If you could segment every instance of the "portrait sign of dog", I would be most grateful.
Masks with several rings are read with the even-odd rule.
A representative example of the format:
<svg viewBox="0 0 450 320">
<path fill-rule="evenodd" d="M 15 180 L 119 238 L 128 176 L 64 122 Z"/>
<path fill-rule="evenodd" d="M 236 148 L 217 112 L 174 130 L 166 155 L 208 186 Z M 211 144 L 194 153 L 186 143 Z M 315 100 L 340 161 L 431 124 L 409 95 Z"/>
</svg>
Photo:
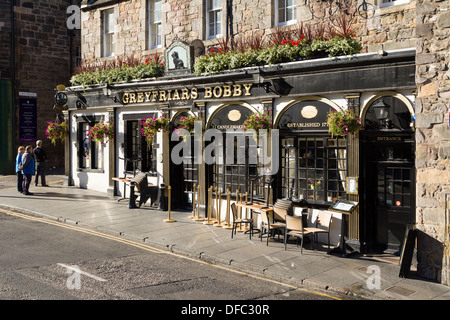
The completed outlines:
<svg viewBox="0 0 450 320">
<path fill-rule="evenodd" d="M 187 74 L 192 73 L 193 61 L 193 47 L 181 41 L 176 39 L 167 49 L 165 52 L 165 59 L 166 73 L 179 75 L 180 74 Z"/>
</svg>

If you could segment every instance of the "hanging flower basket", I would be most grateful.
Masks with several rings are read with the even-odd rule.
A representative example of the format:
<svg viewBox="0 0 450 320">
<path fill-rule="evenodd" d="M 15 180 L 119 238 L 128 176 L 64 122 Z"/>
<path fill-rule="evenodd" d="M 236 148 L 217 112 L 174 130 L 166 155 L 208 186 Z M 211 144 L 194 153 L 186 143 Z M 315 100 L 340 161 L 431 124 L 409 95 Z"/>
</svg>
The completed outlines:
<svg viewBox="0 0 450 320">
<path fill-rule="evenodd" d="M 183 131 L 181 129 L 188 131 L 191 135 L 194 131 L 194 125 L 196 121 L 199 121 L 198 117 L 194 115 L 184 117 L 180 117 L 179 122 L 179 124 L 175 130 L 175 131 L 178 135 L 183 137 L 183 139 L 186 139 L 186 135 L 183 135 Z"/>
<path fill-rule="evenodd" d="M 64 141 L 67 135 L 68 131 L 68 123 L 65 121 L 61 123 L 47 121 L 48 126 L 47 127 L 45 131 L 45 136 L 46 134 L 47 139 L 51 140 L 51 144 L 55 145 L 58 140 Z"/>
<path fill-rule="evenodd" d="M 329 133 L 331 133 L 333 137 L 336 136 L 340 136 L 344 137 L 349 134 L 353 135 L 362 128 L 360 118 L 354 115 L 347 110 L 345 111 L 330 111 L 327 116 L 327 122 L 329 126 Z"/>
<path fill-rule="evenodd" d="M 166 131 L 168 128 L 169 123 L 170 119 L 164 115 L 159 118 L 150 117 L 144 118 L 141 122 L 142 127 L 141 128 L 141 135 L 144 136 L 149 146 L 152 143 L 153 139 L 157 132 L 162 130 Z"/>
<path fill-rule="evenodd" d="M 243 127 L 244 132 L 252 129 L 255 130 L 255 141 L 259 136 L 259 130 L 264 129 L 271 129 L 272 127 L 270 113 L 270 111 L 266 111 L 261 114 L 259 112 L 251 114 L 244 122 Z"/>
<path fill-rule="evenodd" d="M 102 123 L 98 123 L 89 129 L 88 134 L 89 139 L 103 144 L 108 142 L 114 138 L 114 128 L 113 124 L 108 121 L 109 122 Z"/>
</svg>

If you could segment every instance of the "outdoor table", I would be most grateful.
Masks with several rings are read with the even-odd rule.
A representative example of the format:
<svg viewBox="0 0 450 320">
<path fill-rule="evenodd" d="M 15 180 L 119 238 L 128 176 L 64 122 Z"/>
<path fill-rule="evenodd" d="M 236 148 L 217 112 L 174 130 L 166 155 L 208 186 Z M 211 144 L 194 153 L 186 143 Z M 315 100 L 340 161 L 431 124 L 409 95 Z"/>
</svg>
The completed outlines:
<svg viewBox="0 0 450 320">
<path fill-rule="evenodd" d="M 270 210 L 271 208 L 266 206 L 265 204 L 252 203 L 244 202 L 236 202 L 236 206 L 245 209 L 250 209 L 250 218 L 253 219 L 253 212 L 261 213 L 262 208 L 263 209 L 266 210 Z M 255 230 L 255 228 L 252 230 L 260 232 L 260 231 L 257 227 Z"/>
<path fill-rule="evenodd" d="M 117 202 L 127 199 L 126 196 L 126 186 L 130 184 L 131 178 L 121 177 L 113 177 L 112 180 L 122 182 L 124 183 L 124 192 L 123 197 L 117 200 Z"/>
</svg>

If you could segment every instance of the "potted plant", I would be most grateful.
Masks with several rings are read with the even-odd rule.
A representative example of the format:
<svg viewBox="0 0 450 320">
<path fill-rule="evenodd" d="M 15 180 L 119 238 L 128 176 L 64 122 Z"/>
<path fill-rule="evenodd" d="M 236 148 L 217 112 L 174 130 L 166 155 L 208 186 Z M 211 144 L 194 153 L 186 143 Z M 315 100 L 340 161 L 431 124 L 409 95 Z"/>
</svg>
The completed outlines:
<svg viewBox="0 0 450 320">
<path fill-rule="evenodd" d="M 112 123 L 108 121 L 109 122 L 104 122 L 95 124 L 94 126 L 89 129 L 88 134 L 89 139 L 103 144 L 108 142 L 114 138 L 114 127 Z"/>
<path fill-rule="evenodd" d="M 148 117 L 143 119 L 141 122 L 142 127 L 141 128 L 141 135 L 145 137 L 149 146 L 152 142 L 154 137 L 158 131 L 164 130 L 164 131 L 168 129 L 169 122 L 170 120 L 167 116 L 163 115 L 159 118 L 153 117 Z"/>
<path fill-rule="evenodd" d="M 351 111 L 346 110 L 344 111 L 330 111 L 327 116 L 327 122 L 329 127 L 328 131 L 334 136 L 340 136 L 344 137 L 349 134 L 353 135 L 362 128 L 360 118 L 350 112 Z"/>
<path fill-rule="evenodd" d="M 47 121 L 48 126 L 47 127 L 45 131 L 45 134 L 48 139 L 50 139 L 52 144 L 56 146 L 56 141 L 61 140 L 62 142 L 66 138 L 68 131 L 68 123 L 65 121 L 61 123 Z"/>
</svg>

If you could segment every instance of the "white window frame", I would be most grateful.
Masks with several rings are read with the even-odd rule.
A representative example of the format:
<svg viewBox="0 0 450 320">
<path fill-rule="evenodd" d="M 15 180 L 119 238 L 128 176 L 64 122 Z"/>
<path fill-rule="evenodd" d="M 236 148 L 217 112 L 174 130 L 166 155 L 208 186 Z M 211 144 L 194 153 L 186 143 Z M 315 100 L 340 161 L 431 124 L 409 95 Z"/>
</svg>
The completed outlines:
<svg viewBox="0 0 450 320">
<path fill-rule="evenodd" d="M 162 47 L 162 14 L 161 10 L 162 4 L 162 0 L 147 0 L 147 5 L 148 11 L 147 9 L 148 29 L 148 49 L 154 49 Z"/>
<path fill-rule="evenodd" d="M 102 11 L 102 55 L 105 57 L 114 56 L 114 37 L 115 19 L 114 8 L 110 8 Z"/>
<path fill-rule="evenodd" d="M 296 0 L 274 0 L 275 4 L 275 20 L 276 26 L 282 26 L 295 24 L 297 22 L 296 15 L 296 9 L 297 5 Z M 280 21 L 280 11 L 284 11 L 284 17 L 285 17 L 284 21 Z M 291 11 L 291 13 L 292 19 L 288 20 L 287 21 L 288 12 Z M 292 5 L 288 5 L 287 1 L 292 1 Z M 281 5 L 280 7 L 280 1 L 284 2 L 282 7 Z"/>
<path fill-rule="evenodd" d="M 380 8 L 389 7 L 398 5 L 405 4 L 410 2 L 410 0 L 378 0 L 378 4 Z"/>
<path fill-rule="evenodd" d="M 217 38 L 222 36 L 223 10 L 223 0 L 205 0 L 206 16 L 206 33 L 207 39 L 212 39 Z M 211 32 L 211 26 L 212 24 L 215 32 Z"/>
</svg>

